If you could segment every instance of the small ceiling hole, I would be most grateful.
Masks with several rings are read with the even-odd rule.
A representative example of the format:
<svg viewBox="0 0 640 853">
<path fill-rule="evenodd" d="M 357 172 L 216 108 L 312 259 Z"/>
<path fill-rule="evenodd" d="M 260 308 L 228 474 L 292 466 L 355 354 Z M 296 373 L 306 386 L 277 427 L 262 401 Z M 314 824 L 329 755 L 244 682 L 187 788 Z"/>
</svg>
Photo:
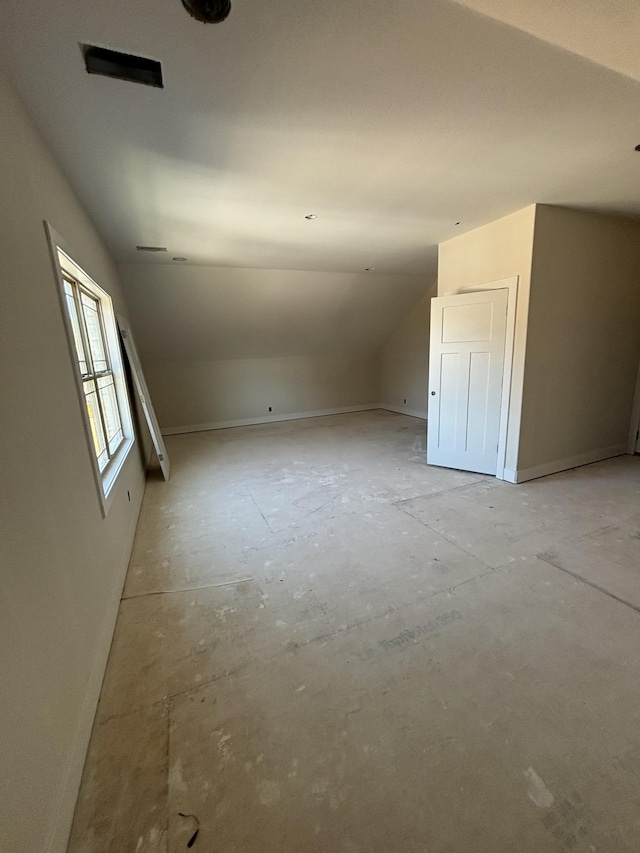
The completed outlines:
<svg viewBox="0 0 640 853">
<path fill-rule="evenodd" d="M 127 54 L 91 45 L 81 44 L 87 73 L 100 75 L 156 87 L 163 88 L 162 70 L 160 62 L 139 56 Z"/>
<path fill-rule="evenodd" d="M 307 214 L 309 215 L 305 215 L 305 219 L 310 220 L 315 220 L 318 218 L 317 215 L 313 214 Z"/>
</svg>

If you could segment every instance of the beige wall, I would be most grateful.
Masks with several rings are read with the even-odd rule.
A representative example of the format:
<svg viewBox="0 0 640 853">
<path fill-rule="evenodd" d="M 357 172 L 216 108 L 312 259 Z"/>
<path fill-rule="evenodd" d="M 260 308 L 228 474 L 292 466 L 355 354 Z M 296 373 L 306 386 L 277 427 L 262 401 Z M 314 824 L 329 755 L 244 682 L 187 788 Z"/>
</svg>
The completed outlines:
<svg viewBox="0 0 640 853">
<path fill-rule="evenodd" d="M 0 642 L 2 666 L 0 698 L 0 848 L 7 853 L 63 851 L 116 615 L 119 596 L 144 486 L 143 470 L 137 446 L 131 452 L 115 487 L 115 497 L 106 520 L 101 515 L 43 222 L 47 218 L 73 249 L 76 259 L 112 296 L 119 312 L 124 310 L 115 267 L 83 210 L 4 80 L 0 79 L 0 247 L 2 259 L 0 324 L 2 436 L 0 466 L 2 533 L 0 540 Z"/>
<path fill-rule="evenodd" d="M 426 277 L 361 272 L 352 274 L 269 269 L 231 268 L 164 263 L 122 264 L 120 270 L 137 343 L 143 364 L 151 362 L 215 362 L 242 359 L 317 357 L 370 353 L 379 349 L 425 291 L 429 281 Z"/>
<path fill-rule="evenodd" d="M 376 353 L 356 355 L 254 359 L 242 359 L 212 362 L 151 362 L 145 364 L 145 374 L 162 429 L 202 427 L 246 420 L 271 420 L 297 414 L 352 407 L 375 405 L 379 397 L 379 360 Z"/>
<path fill-rule="evenodd" d="M 429 356 L 430 301 L 437 294 L 435 281 L 428 291 L 393 333 L 381 351 L 380 364 L 380 399 L 383 405 L 392 409 L 427 418 L 427 393 Z"/>
<path fill-rule="evenodd" d="M 420 276 L 257 269 L 151 263 L 120 266 L 135 335 L 161 426 L 166 429 L 283 417 L 380 403 L 380 349 L 425 291 L 429 280 Z"/>
<path fill-rule="evenodd" d="M 640 353 L 640 222 L 542 205 L 537 206 L 521 436 L 518 468 L 523 471 L 551 465 L 558 470 L 581 458 L 587 461 L 625 451 Z"/>
<path fill-rule="evenodd" d="M 464 288 L 512 277 L 518 276 L 518 288 L 510 403 L 505 468 L 514 472 L 517 466 L 523 391 L 529 301 L 536 206 L 532 205 L 522 210 L 443 243 L 439 247 L 438 292 L 439 296 Z"/>
</svg>

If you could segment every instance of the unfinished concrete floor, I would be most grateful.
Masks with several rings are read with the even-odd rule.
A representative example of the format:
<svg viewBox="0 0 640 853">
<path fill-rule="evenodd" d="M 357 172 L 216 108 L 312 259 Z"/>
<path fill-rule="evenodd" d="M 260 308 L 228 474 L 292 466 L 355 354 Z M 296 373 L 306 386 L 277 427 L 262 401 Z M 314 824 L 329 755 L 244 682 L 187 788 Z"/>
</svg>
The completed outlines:
<svg viewBox="0 0 640 853">
<path fill-rule="evenodd" d="M 640 851 L 640 459 L 626 456 L 514 487 L 487 477 L 425 466 L 424 422 L 378 411 L 171 437 L 167 443 L 173 466 L 172 480 L 148 484 L 80 794 L 70 848 L 71 853 L 173 853 L 187 849 L 196 815 L 201 825 L 193 853 L 591 853 Z"/>
</svg>

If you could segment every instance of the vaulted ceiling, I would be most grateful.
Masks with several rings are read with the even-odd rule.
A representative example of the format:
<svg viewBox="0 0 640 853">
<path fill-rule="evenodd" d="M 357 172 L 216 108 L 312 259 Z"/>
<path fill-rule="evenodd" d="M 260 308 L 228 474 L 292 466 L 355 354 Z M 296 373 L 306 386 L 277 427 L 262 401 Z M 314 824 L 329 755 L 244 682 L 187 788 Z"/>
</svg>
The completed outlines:
<svg viewBox="0 0 640 853">
<path fill-rule="evenodd" d="M 637 2 L 529 0 L 525 5 L 503 0 L 397 0 L 391 3 L 380 0 L 234 0 L 229 18 L 219 25 L 203 25 L 190 18 L 178 0 L 111 0 L 107 3 L 60 0 L 3 0 L 0 12 L 0 60 L 118 261 L 172 264 L 175 255 L 196 264 L 356 273 L 370 266 L 385 274 L 434 274 L 437 243 L 536 201 L 640 216 L 640 122 L 640 8 Z M 164 90 L 86 74 L 79 43 L 91 43 L 156 59 L 163 63 Z M 140 256 L 136 244 L 167 246 L 162 256 Z"/>
</svg>

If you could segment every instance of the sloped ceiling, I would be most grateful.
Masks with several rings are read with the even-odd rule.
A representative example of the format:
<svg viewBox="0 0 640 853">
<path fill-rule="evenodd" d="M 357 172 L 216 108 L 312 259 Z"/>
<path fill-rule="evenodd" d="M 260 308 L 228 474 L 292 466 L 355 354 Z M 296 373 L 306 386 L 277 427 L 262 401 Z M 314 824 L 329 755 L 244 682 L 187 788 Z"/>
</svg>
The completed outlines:
<svg viewBox="0 0 640 853">
<path fill-rule="evenodd" d="M 526 2 L 515 2 L 511 0 L 455 0 L 461 5 L 486 15 L 636 80 L 640 80 L 640 3 L 636 0 L 547 0 L 530 0 Z"/>
<path fill-rule="evenodd" d="M 408 309 L 425 294 L 428 282 L 423 277 L 360 273 L 338 273 L 208 267 L 193 264 L 177 269 L 169 265 L 121 265 L 121 272 L 141 356 L 146 362 L 181 361 L 190 362 L 296 356 L 344 355 L 376 351 L 401 322 Z"/>
<path fill-rule="evenodd" d="M 2 0 L 0 35 L 1 59 L 43 133 L 118 260 L 172 265 L 172 256 L 185 256 L 195 264 L 355 273 L 373 265 L 381 274 L 434 274 L 436 243 L 536 201 L 640 215 L 640 155 L 632 150 L 639 141 L 637 55 L 627 49 L 638 17 L 628 2 L 529 0 L 528 4 L 472 0 L 475 10 L 447 0 L 323 0 L 235 0 L 227 22 L 205 26 L 191 19 L 177 0 L 112 0 L 102 4 L 72 0 Z M 86 75 L 78 43 L 89 42 L 158 59 L 163 63 L 165 86 L 162 90 Z M 585 24 L 581 38 L 594 46 L 601 28 L 610 67 L 616 67 L 612 39 L 622 38 L 626 77 L 520 30 L 549 38 L 559 17 L 553 6 L 572 8 Z M 135 252 L 136 243 L 167 246 L 167 255 L 143 258 Z M 567 15 L 557 44 L 576 49 Z M 613 6 L 629 14 L 610 14 Z"/>
</svg>

